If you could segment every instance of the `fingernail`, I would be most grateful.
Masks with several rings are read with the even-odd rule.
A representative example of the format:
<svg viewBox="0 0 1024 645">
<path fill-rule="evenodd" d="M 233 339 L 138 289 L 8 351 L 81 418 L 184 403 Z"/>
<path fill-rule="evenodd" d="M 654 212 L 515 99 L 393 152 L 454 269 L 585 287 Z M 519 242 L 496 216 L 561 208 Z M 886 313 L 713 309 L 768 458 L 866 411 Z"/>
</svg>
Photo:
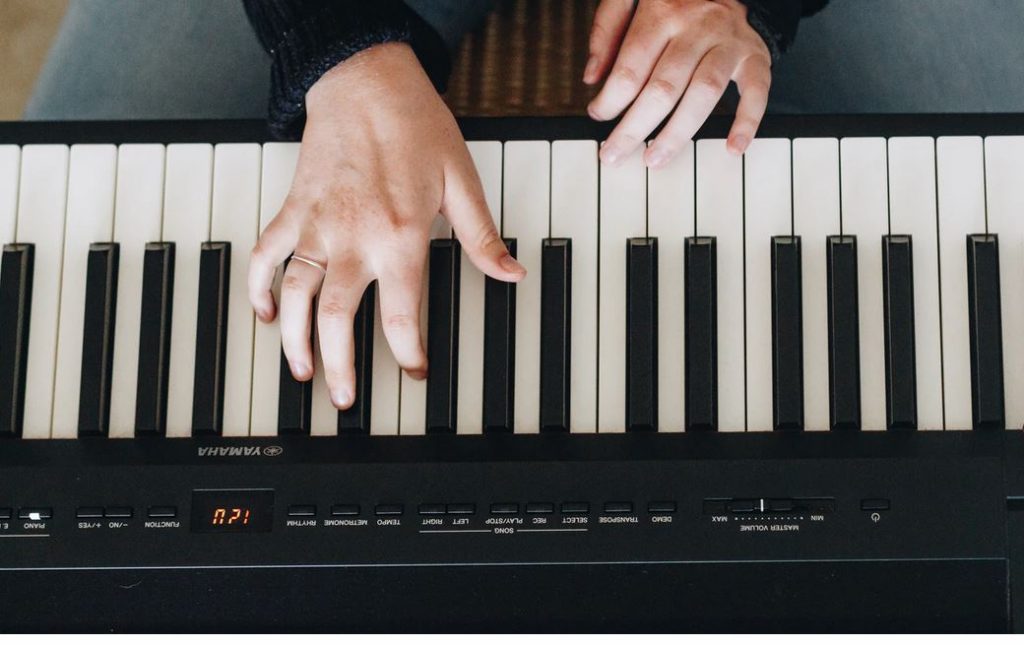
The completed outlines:
<svg viewBox="0 0 1024 645">
<path fill-rule="evenodd" d="M 662 148 L 658 147 L 653 147 L 648 151 L 647 163 L 648 167 L 654 169 L 662 167 L 668 161 L 669 157 L 668 152 Z"/>
<path fill-rule="evenodd" d="M 351 405 L 353 398 L 349 391 L 344 389 L 340 389 L 332 392 L 332 401 L 335 407 L 339 409 L 346 409 Z"/>
<path fill-rule="evenodd" d="M 601 149 L 600 154 L 601 161 L 609 165 L 614 165 L 620 160 L 621 154 L 619 150 L 614 146 L 606 146 Z"/>
<path fill-rule="evenodd" d="M 297 378 L 308 378 L 311 373 L 311 367 L 305 364 L 293 363 L 291 367 L 293 375 Z"/>
<path fill-rule="evenodd" d="M 499 261 L 501 267 L 507 272 L 520 274 L 525 273 L 525 269 L 510 253 L 506 253 Z"/>
<path fill-rule="evenodd" d="M 734 138 L 733 145 L 733 149 L 737 154 L 741 154 L 745 151 L 748 146 L 750 142 L 749 138 L 744 135 L 739 135 Z"/>
<path fill-rule="evenodd" d="M 590 80 L 596 72 L 597 62 L 597 57 L 592 55 L 588 59 L 585 68 L 584 72 L 583 77 L 584 82 L 590 82 Z"/>
<path fill-rule="evenodd" d="M 409 375 L 415 380 L 424 380 L 427 376 L 427 372 L 424 368 L 419 370 L 410 370 Z"/>
</svg>

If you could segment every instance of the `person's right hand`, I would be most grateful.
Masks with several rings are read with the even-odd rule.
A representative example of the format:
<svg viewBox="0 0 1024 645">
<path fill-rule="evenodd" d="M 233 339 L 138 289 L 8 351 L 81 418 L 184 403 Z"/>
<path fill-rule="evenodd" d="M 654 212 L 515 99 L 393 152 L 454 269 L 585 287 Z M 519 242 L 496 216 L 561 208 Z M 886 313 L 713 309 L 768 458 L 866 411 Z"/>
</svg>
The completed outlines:
<svg viewBox="0 0 1024 645">
<path fill-rule="evenodd" d="M 295 179 L 283 208 L 263 232 L 252 252 L 249 276 L 250 299 L 259 319 L 269 323 L 279 314 L 271 289 L 277 267 L 294 253 L 325 265 L 326 275 L 314 266 L 295 260 L 289 263 L 282 282 L 280 309 L 281 343 L 294 377 L 303 382 L 313 377 L 314 363 L 310 338 L 313 300 L 319 290 L 318 331 L 326 379 L 335 407 L 348 409 L 358 395 L 355 391 L 353 320 L 368 283 L 377 279 L 383 329 L 398 364 L 414 378 L 424 379 L 428 365 L 420 333 L 420 304 L 431 226 L 439 211 L 448 219 L 470 260 L 486 275 L 504 281 L 522 280 L 526 270 L 510 255 L 492 221 L 473 162 L 452 115 L 431 84 L 409 45 L 385 44 L 369 48 L 332 68 L 307 93 L 307 119 Z"/>
</svg>

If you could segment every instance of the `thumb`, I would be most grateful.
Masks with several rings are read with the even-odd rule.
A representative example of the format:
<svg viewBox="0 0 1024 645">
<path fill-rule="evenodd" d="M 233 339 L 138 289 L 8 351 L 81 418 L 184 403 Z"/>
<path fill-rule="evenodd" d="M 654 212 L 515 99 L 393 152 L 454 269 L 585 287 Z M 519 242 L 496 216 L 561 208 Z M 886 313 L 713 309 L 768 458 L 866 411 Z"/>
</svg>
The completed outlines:
<svg viewBox="0 0 1024 645">
<path fill-rule="evenodd" d="M 507 282 L 519 282 L 526 274 L 526 270 L 508 251 L 495 225 L 483 193 L 479 178 L 469 158 L 445 178 L 445 194 L 441 209 L 470 260 L 480 271 L 492 278 Z"/>
</svg>

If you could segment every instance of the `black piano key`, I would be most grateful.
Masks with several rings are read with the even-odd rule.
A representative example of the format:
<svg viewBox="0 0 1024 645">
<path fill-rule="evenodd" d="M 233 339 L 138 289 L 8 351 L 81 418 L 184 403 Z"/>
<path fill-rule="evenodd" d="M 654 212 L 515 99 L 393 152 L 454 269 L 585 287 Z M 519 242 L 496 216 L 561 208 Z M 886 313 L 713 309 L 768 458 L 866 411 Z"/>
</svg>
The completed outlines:
<svg viewBox="0 0 1024 645">
<path fill-rule="evenodd" d="M 516 284 L 499 281 L 488 277 L 485 281 L 484 362 L 483 407 L 483 432 L 512 432 L 514 428 L 515 333 L 516 303 Z M 514 258 L 517 252 L 516 239 L 508 238 L 503 241 Z"/>
<path fill-rule="evenodd" d="M 1000 281 L 998 240 L 996 235 L 969 235 L 967 241 L 968 295 L 970 339 L 973 429 L 978 430 L 984 429 L 999 430 L 1006 428 L 1004 397 Z"/>
<path fill-rule="evenodd" d="M 311 431 L 312 409 L 312 380 L 301 382 L 293 378 L 287 359 L 282 349 L 279 365 L 278 433 L 282 435 L 309 435 Z M 288 260 L 282 266 L 279 273 L 283 275 L 287 267 Z M 311 329 L 311 344 L 313 333 Z"/>
<path fill-rule="evenodd" d="M 571 289 L 572 244 L 568 238 L 553 238 L 542 241 L 540 370 L 540 428 L 542 432 L 566 432 L 570 429 Z"/>
<path fill-rule="evenodd" d="M 142 298 L 135 429 L 137 435 L 165 435 L 167 414 L 175 258 L 175 246 L 173 242 L 147 243 L 144 257 Z"/>
<path fill-rule="evenodd" d="M 431 241 L 429 263 L 428 333 L 427 346 L 429 370 L 427 381 L 426 428 L 427 433 L 455 433 L 457 428 L 458 356 L 460 279 L 461 248 L 459 242 L 452 239 L 438 239 Z"/>
<path fill-rule="evenodd" d="M 686 431 L 716 431 L 718 422 L 717 317 L 717 264 L 716 241 L 714 237 L 692 237 L 686 239 L 685 254 L 685 417 Z"/>
<path fill-rule="evenodd" d="M 0 358 L 0 436 L 21 437 L 23 423 L 33 279 L 34 257 L 34 246 L 30 244 L 9 244 L 4 246 L 0 266 Z"/>
<path fill-rule="evenodd" d="M 355 401 L 351 407 L 338 413 L 337 425 L 339 436 L 349 434 L 369 434 L 371 418 L 372 377 L 374 326 L 374 316 L 376 304 L 376 282 L 372 282 L 365 290 L 358 310 L 354 319 L 355 363 L 355 374 L 356 380 Z"/>
<path fill-rule="evenodd" d="M 627 431 L 657 431 L 658 387 L 658 304 L 657 300 L 658 282 L 657 238 L 635 238 L 627 241 L 626 348 L 626 401 L 625 422 Z"/>
<path fill-rule="evenodd" d="M 107 436 L 109 429 L 110 407 L 119 261 L 119 245 L 115 243 L 97 243 L 90 246 L 87 263 L 85 309 L 84 316 L 78 425 L 78 436 Z"/>
<path fill-rule="evenodd" d="M 829 335 L 830 421 L 832 430 L 859 430 L 861 426 L 859 342 L 858 269 L 857 262 L 857 242 L 855 236 L 829 236 L 827 246 L 827 290 Z"/>
<path fill-rule="evenodd" d="M 804 400 L 801 241 L 799 237 L 787 236 L 772 237 L 772 348 L 773 370 L 773 426 L 775 430 L 798 431 L 804 429 Z"/>
<path fill-rule="evenodd" d="M 883 286 L 887 428 L 891 430 L 913 430 L 917 428 L 915 325 L 912 238 L 906 235 L 887 235 L 882 238 Z"/>
<path fill-rule="evenodd" d="M 223 407 L 228 319 L 231 247 L 230 242 L 208 242 L 201 245 L 197 329 L 195 360 L 192 427 L 194 435 L 220 435 L 223 429 Z"/>
</svg>

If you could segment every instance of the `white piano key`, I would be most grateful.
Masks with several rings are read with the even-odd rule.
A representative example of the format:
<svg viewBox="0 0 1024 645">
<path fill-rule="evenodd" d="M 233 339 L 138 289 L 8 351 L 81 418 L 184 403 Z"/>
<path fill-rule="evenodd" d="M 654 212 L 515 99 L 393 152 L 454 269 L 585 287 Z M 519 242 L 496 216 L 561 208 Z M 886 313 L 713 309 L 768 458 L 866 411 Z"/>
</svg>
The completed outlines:
<svg viewBox="0 0 1024 645">
<path fill-rule="evenodd" d="M 258 321 L 255 326 L 253 350 L 252 410 L 250 418 L 250 434 L 254 436 L 274 436 L 278 434 L 278 405 L 280 382 L 281 341 L 279 324 L 276 320 L 268 325 Z M 291 186 L 299 155 L 299 143 L 268 143 L 263 146 L 259 230 L 265 229 L 277 214 L 284 203 Z M 278 271 L 274 292 L 275 298 L 279 295 L 281 272 Z"/>
<path fill-rule="evenodd" d="M 464 250 L 461 259 L 459 325 L 457 428 L 458 434 L 477 434 L 482 433 L 484 304 L 485 276 L 470 261 Z M 468 146 L 482 184 L 487 205 L 499 231 L 501 222 L 502 146 L 499 141 L 484 142 L 469 142 Z"/>
<path fill-rule="evenodd" d="M 257 144 L 220 144 L 215 147 L 210 241 L 226 241 L 231 243 L 230 279 L 228 309 L 228 325 L 225 369 L 223 435 L 228 436 L 245 436 L 249 434 L 250 420 L 253 358 L 253 341 L 255 317 L 248 298 L 247 278 L 250 252 L 256 241 L 259 228 L 260 204 L 261 147 Z"/>
<path fill-rule="evenodd" d="M 0 250 L 4 244 L 14 242 L 17 215 L 18 191 L 21 151 L 19 147 L 14 145 L 0 145 Z"/>
<path fill-rule="evenodd" d="M 542 240 L 548 236 L 550 197 L 549 190 L 551 157 L 550 144 L 544 141 L 519 141 L 506 143 L 504 150 L 504 171 L 502 233 L 504 237 L 517 239 L 517 258 L 529 274 L 516 287 L 515 395 L 514 410 L 515 433 L 539 433 L 540 316 Z"/>
<path fill-rule="evenodd" d="M 890 229 L 893 235 L 910 234 L 912 242 L 914 285 L 915 337 L 918 428 L 924 430 L 941 430 L 943 426 L 942 369 L 942 356 L 940 326 L 938 242 L 936 228 L 935 167 L 935 140 L 929 137 L 893 137 L 888 142 L 889 166 L 889 189 Z"/>
<path fill-rule="evenodd" d="M 83 343 L 86 280 L 90 244 L 112 241 L 117 163 L 117 147 L 110 145 L 77 145 L 71 147 L 68 186 L 60 309 L 60 317 L 54 391 L 53 427 L 50 435 L 54 438 L 73 438 L 77 436 Z"/>
<path fill-rule="evenodd" d="M 318 333 L 314 333 L 314 372 L 312 396 L 311 421 L 310 434 L 314 436 L 334 436 L 338 435 L 337 428 L 338 411 L 334 406 L 330 397 L 330 392 L 326 381 L 325 370 L 319 345 Z M 314 308 L 314 329 L 316 329 L 315 318 L 316 314 Z"/>
<path fill-rule="evenodd" d="M 164 199 L 163 242 L 175 242 L 175 267 L 169 375 L 168 382 L 167 437 L 186 437 L 191 435 L 198 304 L 199 267 L 202 243 L 209 239 L 210 227 L 213 163 L 213 147 L 208 144 L 176 144 L 167 146 L 167 154 Z"/>
<path fill-rule="evenodd" d="M 793 188 L 794 234 L 801 237 L 803 291 L 805 426 L 807 430 L 825 431 L 830 429 L 826 237 L 840 233 L 840 181 L 838 140 L 830 138 L 798 138 L 793 141 Z"/>
<path fill-rule="evenodd" d="M 400 406 L 399 435 L 424 435 L 426 428 L 426 397 L 427 383 L 426 379 L 417 381 L 402 371 L 400 387 Z M 429 288 L 429 260 L 424 265 L 422 295 L 420 306 L 420 320 L 421 334 L 424 350 L 426 350 L 428 328 L 427 323 Z M 450 238 L 451 228 L 446 219 L 438 214 L 431 228 L 430 239 Z"/>
<path fill-rule="evenodd" d="M 397 435 L 399 430 L 399 420 L 401 372 L 384 334 L 379 304 L 380 296 L 378 287 L 374 325 L 373 367 L 372 371 L 370 429 L 371 435 Z"/>
<path fill-rule="evenodd" d="M 696 234 L 702 236 L 714 236 L 717 240 L 718 389 L 719 409 L 719 430 L 724 431 L 744 431 L 746 426 L 745 393 L 744 317 L 743 174 L 741 158 L 727 151 L 724 139 L 706 139 L 696 142 Z"/>
<path fill-rule="evenodd" d="M 746 232 L 746 320 L 747 405 L 748 431 L 768 431 L 774 428 L 773 348 L 772 325 L 772 236 L 792 234 L 791 174 L 791 152 L 789 139 L 757 139 L 749 146 L 744 159 L 744 189 Z"/>
<path fill-rule="evenodd" d="M 598 432 L 621 432 L 625 430 L 626 386 L 626 251 L 628 238 L 646 236 L 646 169 L 641 148 L 615 166 L 600 165 L 600 238 L 598 342 Z"/>
<path fill-rule="evenodd" d="M 648 170 L 648 236 L 658 238 L 658 420 L 660 432 L 682 432 L 685 427 L 685 330 L 684 265 L 685 238 L 694 235 L 695 202 L 694 189 L 694 146 L 690 144 L 668 165 L 656 170 Z"/>
<path fill-rule="evenodd" d="M 1007 428 L 1020 430 L 1024 424 L 1024 321 L 1024 298 L 1015 295 L 1024 278 L 1024 156 L 1024 136 L 988 137 L 985 142 L 986 165 L 987 217 L 988 231 L 999 236 L 1000 275 L 1002 292 L 1002 324 L 1005 404 Z"/>
<path fill-rule="evenodd" d="M 883 287 L 881 238 L 888 233 L 887 152 L 885 138 L 845 138 L 840 143 L 841 190 L 842 206 L 841 224 L 843 234 L 857 236 L 861 399 L 862 430 L 885 430 L 887 426 L 886 410 L 884 339 Z"/>
<path fill-rule="evenodd" d="M 598 162 L 596 141 L 555 141 L 551 150 L 551 237 L 572 239 L 572 262 L 570 352 L 570 432 L 596 432 L 597 380 L 598 217 Z"/>
<path fill-rule="evenodd" d="M 26 406 L 24 416 L 23 437 L 33 439 L 48 439 L 51 433 L 52 410 L 61 280 L 62 254 L 66 205 L 69 148 L 62 145 L 28 145 L 22 150 L 16 242 L 35 244 L 31 314 L 25 396 Z"/>
<path fill-rule="evenodd" d="M 940 255 L 945 428 L 949 430 L 966 430 L 972 428 L 972 403 L 966 256 L 966 235 L 985 232 L 985 211 L 983 142 L 980 137 L 940 137 L 936 143 L 937 156 L 938 206 Z"/>
<path fill-rule="evenodd" d="M 118 153 L 117 181 L 114 226 L 114 240 L 120 244 L 119 272 L 109 437 L 114 438 L 129 438 L 135 435 L 135 416 L 139 355 L 142 285 L 145 244 L 161 240 L 165 161 L 165 148 L 161 145 L 128 144 L 120 146 Z"/>
</svg>

